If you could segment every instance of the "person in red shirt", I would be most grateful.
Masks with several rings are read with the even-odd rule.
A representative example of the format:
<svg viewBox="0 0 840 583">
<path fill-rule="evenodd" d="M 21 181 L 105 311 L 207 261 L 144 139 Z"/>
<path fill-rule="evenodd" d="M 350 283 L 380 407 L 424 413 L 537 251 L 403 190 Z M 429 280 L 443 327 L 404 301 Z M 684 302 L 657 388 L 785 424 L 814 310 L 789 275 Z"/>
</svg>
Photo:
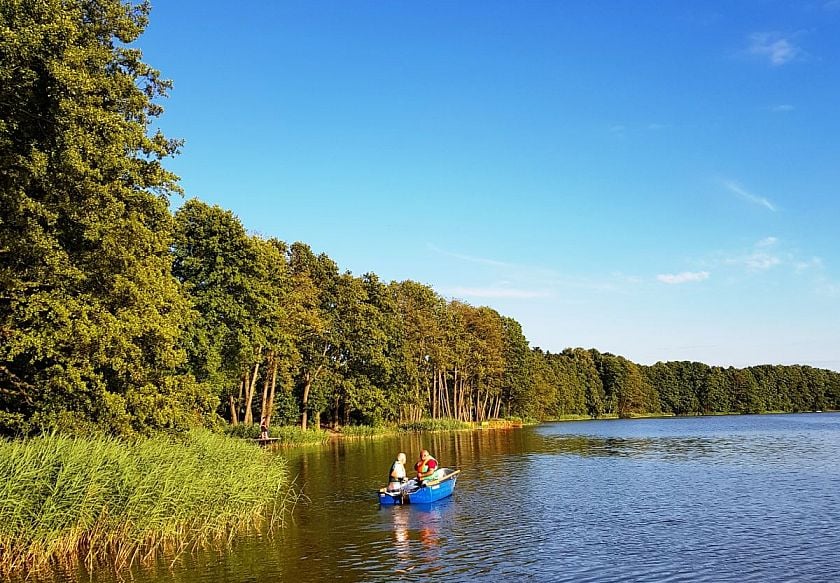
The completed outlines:
<svg viewBox="0 0 840 583">
<path fill-rule="evenodd" d="M 430 454 L 427 450 L 423 449 L 420 454 L 420 458 L 414 467 L 417 472 L 417 477 L 418 483 L 429 480 L 438 468 L 439 466 L 437 460 L 433 457 Z"/>
</svg>

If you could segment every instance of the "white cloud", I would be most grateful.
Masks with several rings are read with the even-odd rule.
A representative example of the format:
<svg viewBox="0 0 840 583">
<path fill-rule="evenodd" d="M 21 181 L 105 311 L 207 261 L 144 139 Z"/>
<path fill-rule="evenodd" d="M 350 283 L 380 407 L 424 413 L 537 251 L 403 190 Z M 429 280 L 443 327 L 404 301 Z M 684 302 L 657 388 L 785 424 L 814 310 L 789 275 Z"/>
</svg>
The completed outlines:
<svg viewBox="0 0 840 583">
<path fill-rule="evenodd" d="M 740 261 L 750 269 L 758 271 L 769 269 L 781 263 L 781 259 L 777 256 L 761 252 L 756 252 L 745 257 Z"/>
<path fill-rule="evenodd" d="M 801 273 L 805 271 L 814 269 L 819 270 L 823 268 L 823 260 L 819 257 L 813 257 L 808 260 L 799 260 L 794 262 L 794 268 L 797 273 Z"/>
<path fill-rule="evenodd" d="M 757 205 L 762 206 L 773 212 L 777 210 L 775 205 L 772 202 L 765 198 L 754 194 L 748 191 L 735 181 L 725 180 L 723 183 L 724 187 L 741 198 Z"/>
<path fill-rule="evenodd" d="M 772 252 L 771 249 L 777 246 L 779 241 L 776 237 L 768 236 L 756 242 L 751 250 L 741 254 L 725 258 L 723 262 L 728 265 L 741 265 L 752 271 L 763 271 L 784 263 L 783 259 L 777 254 Z"/>
<path fill-rule="evenodd" d="M 778 104 L 769 107 L 769 110 L 776 113 L 785 113 L 796 110 L 794 106 L 789 104 Z"/>
<path fill-rule="evenodd" d="M 458 297 L 498 298 L 517 299 L 528 299 L 549 297 L 551 295 L 548 291 L 542 290 L 531 290 L 497 287 L 472 288 L 464 287 L 458 287 L 451 290 L 453 296 Z"/>
<path fill-rule="evenodd" d="M 670 284 L 679 284 L 691 282 L 697 282 L 705 280 L 710 277 L 710 273 L 706 271 L 702 271 L 700 272 L 684 272 L 676 274 L 663 274 L 657 275 L 657 280 L 663 283 Z"/>
<path fill-rule="evenodd" d="M 799 47 L 789 38 L 777 33 L 765 32 L 750 34 L 748 52 L 759 57 L 768 59 L 773 66 L 780 66 L 802 58 L 805 52 Z"/>
</svg>

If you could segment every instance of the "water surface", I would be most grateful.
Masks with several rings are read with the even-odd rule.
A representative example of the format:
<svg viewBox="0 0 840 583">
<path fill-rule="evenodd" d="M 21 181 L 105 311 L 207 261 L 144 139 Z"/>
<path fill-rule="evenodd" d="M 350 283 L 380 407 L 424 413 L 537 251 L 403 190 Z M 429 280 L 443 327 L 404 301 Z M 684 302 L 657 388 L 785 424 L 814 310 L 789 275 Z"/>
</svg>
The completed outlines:
<svg viewBox="0 0 840 583">
<path fill-rule="evenodd" d="M 556 423 L 521 429 L 398 436 L 389 438 L 338 441 L 325 448 L 306 448 L 285 452 L 310 502 L 297 506 L 292 524 L 278 537 L 240 540 L 230 551 L 195 553 L 170 568 L 163 559 L 156 569 L 133 572 L 134 581 L 370 581 L 425 580 L 442 577 L 449 581 L 495 580 L 558 581 L 838 581 L 840 573 L 840 413 L 718 417 Z M 453 497 L 430 506 L 379 507 L 375 496 L 397 451 L 406 451 L 411 462 L 426 447 L 445 465 L 463 469 Z M 96 573 L 93 581 L 112 581 L 110 574 Z"/>
</svg>

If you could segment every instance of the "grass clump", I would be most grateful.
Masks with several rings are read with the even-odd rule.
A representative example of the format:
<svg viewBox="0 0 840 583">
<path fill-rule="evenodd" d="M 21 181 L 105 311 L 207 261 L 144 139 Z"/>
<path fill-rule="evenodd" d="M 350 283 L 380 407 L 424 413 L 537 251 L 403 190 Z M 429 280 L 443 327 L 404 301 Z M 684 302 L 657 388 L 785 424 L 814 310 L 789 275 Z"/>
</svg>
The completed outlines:
<svg viewBox="0 0 840 583">
<path fill-rule="evenodd" d="M 438 419 L 424 419 L 414 422 L 404 423 L 399 426 L 399 430 L 410 432 L 427 431 L 425 432 L 436 431 L 468 430 L 473 427 L 470 423 L 450 418 L 442 418 Z"/>
<path fill-rule="evenodd" d="M 119 569 L 155 556 L 160 551 L 180 553 L 190 548 L 229 541 L 236 533 L 261 528 L 271 529 L 282 523 L 286 508 L 296 500 L 283 459 L 252 444 L 203 431 L 195 431 L 182 438 L 158 437 L 130 442 L 107 437 L 85 438 L 46 436 L 20 441 L 0 441 L 0 572 L 31 571 L 58 563 L 83 561 L 88 566 L 107 560 Z"/>
<path fill-rule="evenodd" d="M 352 425 L 342 426 L 340 430 L 340 435 L 344 437 L 377 437 L 397 433 L 396 427 L 380 426 Z"/>
<path fill-rule="evenodd" d="M 323 443 L 329 440 L 330 436 L 329 432 L 318 429 L 310 429 L 305 431 L 297 426 L 273 426 L 269 428 L 269 437 L 277 439 L 279 443 L 292 445 L 299 444 Z M 230 437 L 250 439 L 259 439 L 261 433 L 259 424 L 238 424 L 225 427 L 225 434 Z"/>
</svg>

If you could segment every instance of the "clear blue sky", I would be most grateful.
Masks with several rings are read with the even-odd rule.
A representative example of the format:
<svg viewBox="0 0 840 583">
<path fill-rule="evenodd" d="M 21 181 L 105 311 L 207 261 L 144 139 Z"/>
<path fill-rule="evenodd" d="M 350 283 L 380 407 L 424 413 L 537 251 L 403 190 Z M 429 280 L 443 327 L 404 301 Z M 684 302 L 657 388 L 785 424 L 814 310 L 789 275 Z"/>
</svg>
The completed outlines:
<svg viewBox="0 0 840 583">
<path fill-rule="evenodd" d="M 156 1 L 147 33 L 139 40 L 146 59 L 176 83 L 160 125 L 168 135 L 187 140 L 181 156 L 170 163 L 189 195 L 233 210 L 249 230 L 289 241 L 302 240 L 357 274 L 373 271 L 386 280 L 414 279 L 433 286 L 441 295 L 491 307 L 520 321 L 532 345 L 557 352 L 568 346 L 596 347 L 646 364 L 662 360 L 695 360 L 721 365 L 804 363 L 840 371 L 840 0 L 711 2 L 655 1 L 588 2 L 512 1 L 251 2 Z"/>
</svg>

